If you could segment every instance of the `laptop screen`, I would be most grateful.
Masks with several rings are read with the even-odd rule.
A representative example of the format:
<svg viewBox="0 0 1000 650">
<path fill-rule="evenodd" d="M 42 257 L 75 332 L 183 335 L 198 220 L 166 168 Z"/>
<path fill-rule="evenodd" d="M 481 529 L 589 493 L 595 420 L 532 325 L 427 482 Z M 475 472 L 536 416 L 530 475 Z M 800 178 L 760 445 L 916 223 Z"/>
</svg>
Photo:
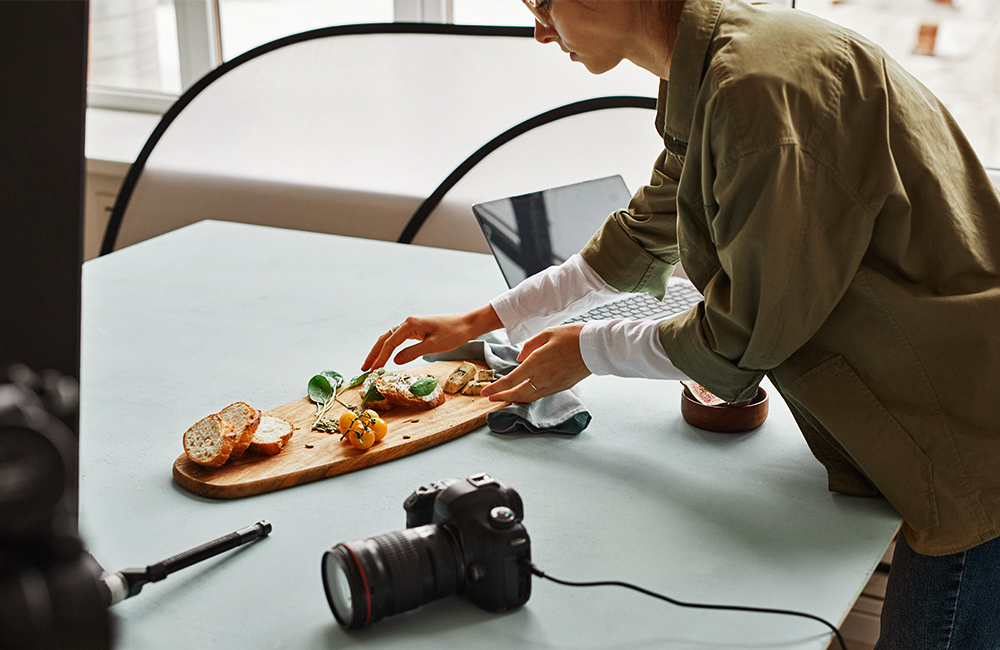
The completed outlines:
<svg viewBox="0 0 1000 650">
<path fill-rule="evenodd" d="M 473 205 L 473 210 L 509 287 L 513 287 L 528 277 L 550 266 L 560 264 L 582 249 L 611 213 L 627 207 L 631 197 L 621 175 L 603 178 Z"/>
</svg>

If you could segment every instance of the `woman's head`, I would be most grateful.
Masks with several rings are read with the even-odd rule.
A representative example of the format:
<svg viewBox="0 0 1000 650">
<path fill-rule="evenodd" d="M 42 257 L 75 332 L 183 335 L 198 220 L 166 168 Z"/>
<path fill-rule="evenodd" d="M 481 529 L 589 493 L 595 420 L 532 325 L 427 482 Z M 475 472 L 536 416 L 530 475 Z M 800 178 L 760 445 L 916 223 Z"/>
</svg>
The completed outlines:
<svg viewBox="0 0 1000 650">
<path fill-rule="evenodd" d="M 541 43 L 557 43 L 570 56 L 571 60 L 581 62 L 591 73 L 600 74 L 613 68 L 625 58 L 664 78 L 669 71 L 669 62 L 684 0 L 523 0 L 536 15 L 535 38 Z"/>
</svg>

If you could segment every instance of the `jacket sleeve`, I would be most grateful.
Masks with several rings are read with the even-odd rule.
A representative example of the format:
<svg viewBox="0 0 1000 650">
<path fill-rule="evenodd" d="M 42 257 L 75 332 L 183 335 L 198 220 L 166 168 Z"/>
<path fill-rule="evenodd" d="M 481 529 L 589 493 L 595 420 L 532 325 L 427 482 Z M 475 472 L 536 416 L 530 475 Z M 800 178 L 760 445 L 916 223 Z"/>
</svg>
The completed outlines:
<svg viewBox="0 0 1000 650">
<path fill-rule="evenodd" d="M 631 200 L 628 209 L 613 213 L 580 253 L 584 259 L 610 286 L 620 291 L 630 293 L 647 292 L 661 300 L 665 295 L 669 278 L 679 259 L 676 229 L 677 189 L 682 164 L 673 154 L 664 150 L 655 163 L 650 183 L 639 190 Z"/>
<path fill-rule="evenodd" d="M 765 371 L 775 368 L 808 341 L 829 317 L 854 278 L 871 239 L 875 215 L 842 186 L 838 174 L 818 163 L 816 159 L 796 143 L 785 143 L 749 152 L 718 168 L 712 183 L 715 201 L 704 205 L 704 219 L 692 218 L 691 247 L 698 251 L 714 251 L 718 258 L 709 264 L 718 269 L 704 288 L 705 300 L 699 307 L 660 324 L 660 341 L 676 366 L 726 401 L 750 399 Z M 699 239 L 712 241 L 710 246 L 697 246 Z"/>
</svg>

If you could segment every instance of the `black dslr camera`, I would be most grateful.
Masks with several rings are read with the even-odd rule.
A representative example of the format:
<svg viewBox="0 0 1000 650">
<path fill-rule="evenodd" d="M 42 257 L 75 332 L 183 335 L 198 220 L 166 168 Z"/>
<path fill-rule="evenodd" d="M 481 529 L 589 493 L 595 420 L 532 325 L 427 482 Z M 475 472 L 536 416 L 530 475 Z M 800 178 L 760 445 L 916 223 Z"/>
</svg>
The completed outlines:
<svg viewBox="0 0 1000 650">
<path fill-rule="evenodd" d="M 529 600 L 531 585 L 530 540 L 522 522 L 523 508 L 521 499 L 515 490 L 502 481 L 482 473 L 464 479 L 446 479 L 421 486 L 404 501 L 407 518 L 406 529 L 363 540 L 342 542 L 326 552 L 322 559 L 322 577 L 327 599 L 338 622 L 348 628 L 366 627 L 386 616 L 413 609 L 425 603 L 451 595 L 462 595 L 485 610 L 499 612 L 520 606 Z"/>
</svg>

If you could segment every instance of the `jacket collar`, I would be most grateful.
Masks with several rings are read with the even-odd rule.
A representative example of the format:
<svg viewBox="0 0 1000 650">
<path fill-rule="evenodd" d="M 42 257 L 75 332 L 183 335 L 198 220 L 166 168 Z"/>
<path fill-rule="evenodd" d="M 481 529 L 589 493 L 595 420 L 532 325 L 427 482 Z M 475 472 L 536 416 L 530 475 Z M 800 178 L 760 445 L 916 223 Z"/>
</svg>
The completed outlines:
<svg viewBox="0 0 1000 650">
<path fill-rule="evenodd" d="M 726 0 L 688 0 L 682 13 L 670 69 L 670 81 L 661 83 L 659 102 L 663 114 L 658 120 L 667 148 L 678 155 L 684 155 L 692 124 L 697 100 L 704 76 L 710 47 Z"/>
</svg>

